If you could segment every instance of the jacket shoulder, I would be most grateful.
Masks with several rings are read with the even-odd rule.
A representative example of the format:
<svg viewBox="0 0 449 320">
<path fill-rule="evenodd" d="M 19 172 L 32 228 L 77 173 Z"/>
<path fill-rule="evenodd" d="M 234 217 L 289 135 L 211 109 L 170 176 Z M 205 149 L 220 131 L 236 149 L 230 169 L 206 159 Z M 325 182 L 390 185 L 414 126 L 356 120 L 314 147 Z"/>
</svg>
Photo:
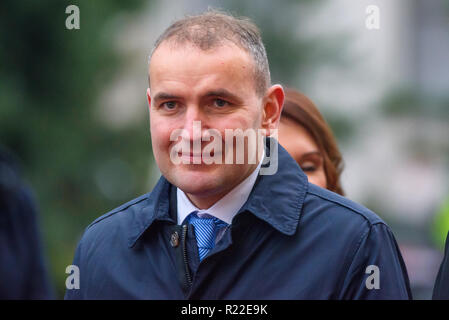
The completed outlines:
<svg viewBox="0 0 449 320">
<path fill-rule="evenodd" d="M 308 194 L 308 200 L 313 202 L 318 201 L 327 203 L 325 207 L 329 209 L 324 211 L 337 217 L 342 220 L 358 218 L 364 221 L 370 226 L 377 224 L 386 224 L 377 214 L 365 207 L 343 196 L 309 183 Z"/>
<path fill-rule="evenodd" d="M 130 230 L 132 231 L 135 225 L 135 216 L 140 213 L 142 209 L 146 205 L 149 194 L 144 194 L 102 215 L 96 219 L 86 227 L 80 240 L 78 246 L 79 250 L 83 246 L 83 252 L 82 256 L 89 256 L 93 252 L 104 250 L 108 250 L 112 244 L 126 241 L 129 236 Z"/>
<path fill-rule="evenodd" d="M 93 226 L 100 223 L 101 222 L 111 218 L 111 217 L 115 217 L 116 214 L 143 207 L 145 202 L 148 198 L 150 194 L 151 193 L 147 193 L 136 198 L 123 204 L 116 208 L 102 215 L 96 219 L 90 224 L 88 226 L 86 229 L 90 229 Z"/>
</svg>

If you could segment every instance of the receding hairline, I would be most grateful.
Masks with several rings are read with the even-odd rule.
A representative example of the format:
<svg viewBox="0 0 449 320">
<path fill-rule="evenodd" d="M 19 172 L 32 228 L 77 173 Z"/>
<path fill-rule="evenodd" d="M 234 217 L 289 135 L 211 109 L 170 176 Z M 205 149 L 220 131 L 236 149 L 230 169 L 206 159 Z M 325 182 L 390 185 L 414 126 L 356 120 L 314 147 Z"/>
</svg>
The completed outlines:
<svg viewBox="0 0 449 320">
<path fill-rule="evenodd" d="M 190 42 L 178 43 L 173 39 L 169 38 L 162 41 L 164 42 L 159 43 L 158 47 L 155 47 L 150 56 L 148 66 L 148 81 L 150 86 L 150 76 L 149 72 L 151 64 L 152 59 L 154 55 L 158 49 L 167 48 L 173 50 L 195 49 L 205 53 L 213 53 L 221 48 L 225 47 L 229 47 L 238 49 L 245 54 L 249 61 L 254 83 L 255 89 L 258 93 L 257 72 L 257 67 L 255 59 L 247 49 L 241 46 L 230 40 L 225 39 L 216 45 L 205 50 L 201 48 Z M 267 83 L 263 93 L 265 92 L 269 85 L 269 83 Z"/>
<path fill-rule="evenodd" d="M 199 52 L 207 54 L 213 54 L 221 49 L 221 48 L 226 47 L 231 48 L 232 52 L 235 52 L 235 49 L 240 50 L 241 54 L 245 57 L 245 61 L 242 61 L 246 69 L 242 72 L 248 71 L 248 77 L 254 78 L 255 69 L 256 68 L 254 60 L 248 52 L 234 43 L 230 41 L 226 41 L 218 46 L 204 50 L 190 43 L 185 43 L 180 46 L 168 43 L 170 42 L 168 39 L 167 43 L 163 43 L 153 52 L 157 55 L 157 51 L 161 49 L 164 50 L 166 49 L 171 50 L 185 50 L 183 49 L 191 50 L 196 50 Z M 151 64 L 152 58 L 148 67 L 148 80 L 150 85 L 150 76 Z M 217 60 L 217 64 L 221 62 L 227 61 L 227 57 L 222 58 L 224 59 Z M 257 86 L 254 79 L 252 79 L 253 81 L 254 88 L 257 94 Z M 231 59 L 238 58 L 239 56 L 232 57 L 228 56 Z M 239 64 L 241 62 L 236 62 Z"/>
<path fill-rule="evenodd" d="M 167 47 L 172 50 L 176 50 L 178 49 L 182 50 L 188 48 L 195 49 L 207 53 L 215 51 L 223 47 L 231 47 L 239 49 L 245 53 L 252 61 L 254 60 L 249 51 L 244 47 L 240 45 L 233 41 L 226 39 L 224 39 L 215 45 L 205 49 L 198 47 L 195 43 L 189 42 L 179 42 L 175 39 L 171 38 L 167 38 L 156 47 L 154 49 L 149 57 L 149 62 L 150 62 L 155 52 L 162 47 Z"/>
<path fill-rule="evenodd" d="M 163 44 L 170 44 L 174 47 L 181 45 L 190 45 L 206 52 L 227 45 L 232 44 L 245 52 L 253 63 L 253 73 L 255 89 L 259 95 L 263 95 L 271 84 L 270 74 L 266 52 L 258 27 L 248 18 L 244 17 L 235 17 L 229 14 L 214 9 L 210 9 L 204 13 L 194 16 L 188 16 L 173 23 L 158 37 L 149 56 L 148 64 L 151 64 L 152 57 L 159 47 Z M 150 77 L 148 74 L 148 80 L 150 84 Z"/>
<path fill-rule="evenodd" d="M 179 50 L 190 49 L 197 50 L 206 54 L 212 54 L 222 48 L 227 47 L 233 49 L 237 49 L 244 53 L 250 63 L 252 68 L 255 69 L 256 67 L 256 63 L 248 50 L 240 46 L 229 40 L 225 40 L 215 46 L 211 47 L 206 50 L 204 50 L 192 43 L 188 42 L 180 44 L 176 43 L 176 41 L 172 41 L 171 39 L 167 39 L 167 40 L 161 43 L 152 53 L 150 57 L 148 66 L 150 66 L 152 59 L 154 55 L 159 49 L 163 48 L 167 48 L 174 51 Z"/>
</svg>

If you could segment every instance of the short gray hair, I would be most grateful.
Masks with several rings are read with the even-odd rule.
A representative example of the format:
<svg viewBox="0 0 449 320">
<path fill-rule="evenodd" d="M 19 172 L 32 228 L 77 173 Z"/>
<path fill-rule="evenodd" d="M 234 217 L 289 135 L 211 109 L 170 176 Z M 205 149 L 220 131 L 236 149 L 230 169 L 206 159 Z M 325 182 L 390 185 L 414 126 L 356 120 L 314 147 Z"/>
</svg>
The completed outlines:
<svg viewBox="0 0 449 320">
<path fill-rule="evenodd" d="M 270 85 L 271 81 L 268 61 L 266 51 L 262 41 L 259 29 L 249 18 L 243 17 L 235 17 L 229 14 L 213 9 L 209 9 L 201 14 L 193 16 L 187 16 L 184 18 L 176 21 L 163 32 L 156 41 L 150 54 L 149 62 L 153 54 L 162 42 L 169 40 L 177 44 L 181 44 L 190 43 L 199 48 L 205 51 L 221 46 L 225 40 L 229 41 L 246 51 L 252 57 L 254 64 L 254 76 L 256 93 L 262 96 Z"/>
</svg>

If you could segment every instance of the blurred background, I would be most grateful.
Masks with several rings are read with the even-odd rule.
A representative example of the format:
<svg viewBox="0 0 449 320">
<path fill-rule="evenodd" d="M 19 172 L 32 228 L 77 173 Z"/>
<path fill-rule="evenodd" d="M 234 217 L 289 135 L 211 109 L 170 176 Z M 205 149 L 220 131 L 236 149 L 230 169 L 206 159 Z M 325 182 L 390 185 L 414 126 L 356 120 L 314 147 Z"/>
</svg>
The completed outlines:
<svg viewBox="0 0 449 320">
<path fill-rule="evenodd" d="M 449 0 L 404 0 L 234 1 L 170 1 L 152 0 L 41 1 L 37 2 L 2 0 L 0 7 L 0 144 L 18 158 L 23 178 L 32 187 L 39 211 L 40 230 L 51 279 L 57 298 L 62 298 L 65 291 L 66 267 L 71 264 L 76 246 L 85 228 L 97 217 L 123 203 L 151 190 L 160 175 L 152 156 L 146 99 L 148 55 L 157 36 L 176 18 L 206 10 L 209 6 L 252 18 L 260 28 L 267 48 L 273 82 L 299 89 L 315 102 L 334 131 L 343 154 L 345 165 L 342 181 L 347 197 L 361 203 L 377 213 L 389 224 L 397 239 L 407 266 L 415 299 L 429 299 L 443 253 L 449 223 Z M 80 29 L 67 30 L 65 9 L 72 3 L 80 8 Z M 367 29 L 368 5 L 379 7 L 379 29 Z"/>
</svg>

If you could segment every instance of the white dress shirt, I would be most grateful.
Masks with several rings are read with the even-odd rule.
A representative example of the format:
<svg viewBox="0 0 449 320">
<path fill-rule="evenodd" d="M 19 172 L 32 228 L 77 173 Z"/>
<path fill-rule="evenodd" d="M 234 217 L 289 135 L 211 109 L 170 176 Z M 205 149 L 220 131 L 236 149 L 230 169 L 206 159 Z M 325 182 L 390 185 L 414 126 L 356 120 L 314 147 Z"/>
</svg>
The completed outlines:
<svg viewBox="0 0 449 320">
<path fill-rule="evenodd" d="M 200 209 L 195 206 L 181 189 L 177 188 L 177 219 L 178 225 L 181 225 L 187 216 L 194 211 L 197 211 L 197 215 L 201 217 L 205 215 L 210 215 L 222 220 L 230 225 L 234 216 L 238 213 L 239 210 L 244 204 L 248 198 L 256 180 L 263 161 L 263 156 L 256 169 L 244 180 L 227 194 L 208 209 Z M 216 242 L 220 239 L 224 232 L 225 228 L 217 235 Z"/>
</svg>

